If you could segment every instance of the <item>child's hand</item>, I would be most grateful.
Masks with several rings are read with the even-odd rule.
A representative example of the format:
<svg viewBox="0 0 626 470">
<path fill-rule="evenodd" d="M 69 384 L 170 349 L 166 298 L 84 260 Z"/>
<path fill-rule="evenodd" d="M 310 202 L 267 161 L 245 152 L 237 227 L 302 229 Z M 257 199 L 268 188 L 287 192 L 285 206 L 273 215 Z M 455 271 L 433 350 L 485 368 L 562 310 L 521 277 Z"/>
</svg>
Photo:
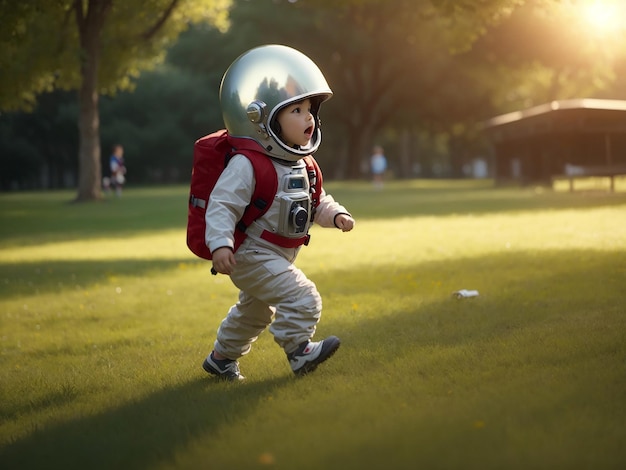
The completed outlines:
<svg viewBox="0 0 626 470">
<path fill-rule="evenodd" d="M 343 214 L 338 214 L 335 218 L 334 222 L 336 226 L 344 232 L 347 232 L 352 230 L 355 224 L 355 221 L 350 215 L 341 213 Z"/>
<path fill-rule="evenodd" d="M 230 275 L 236 262 L 234 254 L 232 250 L 228 247 L 222 247 L 212 252 L 213 269 L 219 273 L 224 274 Z"/>
</svg>

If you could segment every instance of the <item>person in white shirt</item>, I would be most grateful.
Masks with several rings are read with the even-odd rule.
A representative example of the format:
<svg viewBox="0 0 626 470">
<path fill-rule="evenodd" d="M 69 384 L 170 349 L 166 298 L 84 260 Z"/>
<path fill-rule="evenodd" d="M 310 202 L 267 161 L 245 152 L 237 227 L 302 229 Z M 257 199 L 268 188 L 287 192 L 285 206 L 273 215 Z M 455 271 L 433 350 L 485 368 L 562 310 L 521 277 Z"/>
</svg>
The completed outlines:
<svg viewBox="0 0 626 470">
<path fill-rule="evenodd" d="M 372 176 L 373 176 L 373 182 L 374 186 L 378 189 L 382 188 L 384 184 L 384 176 L 387 169 L 387 160 L 384 154 L 383 146 L 377 145 L 373 147 L 372 155 L 370 160 Z"/>
</svg>

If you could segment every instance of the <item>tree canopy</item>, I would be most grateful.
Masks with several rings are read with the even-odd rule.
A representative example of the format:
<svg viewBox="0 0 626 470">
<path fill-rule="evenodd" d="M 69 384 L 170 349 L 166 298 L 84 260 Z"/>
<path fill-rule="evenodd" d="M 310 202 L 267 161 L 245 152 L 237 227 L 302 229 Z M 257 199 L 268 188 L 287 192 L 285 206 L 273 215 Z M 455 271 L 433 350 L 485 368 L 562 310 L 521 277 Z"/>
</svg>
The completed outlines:
<svg viewBox="0 0 626 470">
<path fill-rule="evenodd" d="M 98 71 L 98 94 L 112 94 L 119 90 L 132 88 L 134 81 L 143 70 L 152 69 L 164 60 L 167 49 L 190 24 L 206 21 L 223 32 L 228 26 L 228 10 L 231 0 L 93 0 L 87 1 L 65 0 L 23 0 L 18 2 L 0 1 L 0 14 L 3 26 L 0 30 L 0 68 L 3 72 L 0 76 L 0 110 L 31 109 L 40 93 L 54 89 L 77 90 L 82 82 L 81 67 L 86 58 L 86 44 L 80 41 L 81 30 L 94 27 L 94 37 L 83 41 L 98 41 L 99 66 Z"/>
<path fill-rule="evenodd" d="M 226 25 L 227 2 L 167 0 L 117 2 L 92 0 L 80 2 L 42 2 L 2 3 L 12 32 L 0 31 L 0 44 L 11 46 L 0 51 L 0 66 L 10 68 L 0 79 L 8 85 L 0 88 L 0 108 L 11 109 L 49 88 L 75 89 L 88 76 L 98 86 L 81 92 L 76 112 L 80 128 L 80 174 L 89 176 L 78 189 L 99 187 L 94 148 L 102 148 L 96 128 L 84 126 L 100 115 L 86 113 L 85 102 L 97 110 L 101 103 L 102 143 L 109 145 L 120 139 L 127 143 L 133 163 L 147 169 L 140 177 L 158 181 L 165 175 L 182 175 L 193 140 L 223 125 L 217 96 L 222 73 L 239 54 L 254 46 L 273 42 L 287 44 L 307 54 L 321 67 L 335 95 L 322 109 L 324 143 L 317 155 L 333 177 L 359 177 L 372 144 L 383 139 L 424 160 L 400 157 L 400 173 L 408 175 L 415 163 L 428 168 L 437 154 L 471 154 L 480 143 L 476 123 L 495 114 L 559 98 L 607 96 L 625 64 L 624 28 L 593 27 L 582 6 L 592 0 L 233 0 Z M 80 29 L 69 25 L 78 5 L 109 5 L 103 27 L 96 80 L 85 72 L 78 46 L 70 53 L 58 45 L 76 44 Z M 40 46 L 21 30 L 27 25 L 35 32 L 44 26 L 37 12 L 56 18 L 54 40 Z M 98 96 L 122 90 L 116 96 L 98 101 Z M 192 20 L 201 21 L 179 36 Z M 459 161 L 447 162 L 458 170 L 463 162 Z M 28 145 L 13 150 L 28 154 Z M 152 11 L 150 18 L 143 18 L 143 9 Z M 34 55 L 25 54 L 30 46 Z"/>
<path fill-rule="evenodd" d="M 99 199 L 101 174 L 98 98 L 100 94 L 111 93 L 131 85 L 130 79 L 139 75 L 140 70 L 153 67 L 164 58 L 166 48 L 189 24 L 200 21 L 212 21 L 217 27 L 226 28 L 228 0 L 152 0 L 148 1 L 128 0 L 60 0 L 52 2 L 28 0 L 20 2 L 2 1 L 0 12 L 3 19 L 3 32 L 0 38 L 0 67 L 3 71 L 0 87 L 0 108 L 5 109 L 32 107 L 37 95 L 56 88 L 78 90 L 79 112 L 78 120 L 79 136 L 79 178 L 77 200 Z"/>
</svg>

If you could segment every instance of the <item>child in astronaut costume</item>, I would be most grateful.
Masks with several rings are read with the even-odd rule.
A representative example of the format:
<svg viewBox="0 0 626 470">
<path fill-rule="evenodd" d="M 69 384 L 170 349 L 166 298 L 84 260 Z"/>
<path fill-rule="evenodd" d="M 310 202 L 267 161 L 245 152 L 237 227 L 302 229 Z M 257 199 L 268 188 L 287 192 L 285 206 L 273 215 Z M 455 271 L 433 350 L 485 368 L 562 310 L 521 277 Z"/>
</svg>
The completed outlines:
<svg viewBox="0 0 626 470">
<path fill-rule="evenodd" d="M 214 271 L 228 275 L 240 290 L 238 302 L 231 308 L 219 327 L 213 350 L 203 363 L 203 368 L 209 373 L 228 380 L 243 380 L 237 359 L 249 352 L 252 344 L 268 326 L 276 342 L 286 353 L 295 375 L 303 375 L 312 371 L 336 351 L 341 342 L 334 335 L 317 342 L 311 341 L 321 316 L 322 302 L 315 285 L 293 264 L 301 246 L 292 246 L 306 239 L 312 221 L 323 227 L 336 227 L 345 232 L 354 228 L 354 220 L 345 208 L 322 190 L 317 208 L 313 208 L 309 177 L 302 158 L 315 152 L 321 143 L 318 113 L 321 103 L 333 95 L 318 67 L 305 55 L 286 46 L 266 45 L 251 50 L 238 57 L 225 73 L 220 89 L 220 101 L 227 130 L 231 136 L 252 139 L 272 161 L 278 178 L 277 194 L 266 213 L 250 225 L 246 231 L 247 237 L 237 251 L 233 253 L 235 228 L 251 198 L 256 181 L 252 165 L 244 155 L 233 155 L 212 192 L 207 209 L 206 243 L 212 253 Z M 273 241 L 284 240 L 273 243 L 260 236 L 265 232 L 278 235 Z"/>
</svg>

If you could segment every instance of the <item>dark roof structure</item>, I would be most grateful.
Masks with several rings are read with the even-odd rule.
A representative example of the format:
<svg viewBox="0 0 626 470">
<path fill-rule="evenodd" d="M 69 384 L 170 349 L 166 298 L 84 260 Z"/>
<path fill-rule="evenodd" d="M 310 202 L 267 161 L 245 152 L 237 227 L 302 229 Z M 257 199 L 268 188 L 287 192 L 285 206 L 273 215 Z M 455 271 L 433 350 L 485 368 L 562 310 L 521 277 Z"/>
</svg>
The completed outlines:
<svg viewBox="0 0 626 470">
<path fill-rule="evenodd" d="M 494 148 L 495 158 L 495 169 L 494 173 L 496 180 L 516 180 L 522 183 L 538 183 L 550 181 L 552 176 L 564 173 L 567 167 L 606 167 L 626 165 L 626 101 L 620 100 L 585 99 L 573 99 L 551 102 L 530 108 L 497 116 L 484 122 L 484 128 Z"/>
</svg>

